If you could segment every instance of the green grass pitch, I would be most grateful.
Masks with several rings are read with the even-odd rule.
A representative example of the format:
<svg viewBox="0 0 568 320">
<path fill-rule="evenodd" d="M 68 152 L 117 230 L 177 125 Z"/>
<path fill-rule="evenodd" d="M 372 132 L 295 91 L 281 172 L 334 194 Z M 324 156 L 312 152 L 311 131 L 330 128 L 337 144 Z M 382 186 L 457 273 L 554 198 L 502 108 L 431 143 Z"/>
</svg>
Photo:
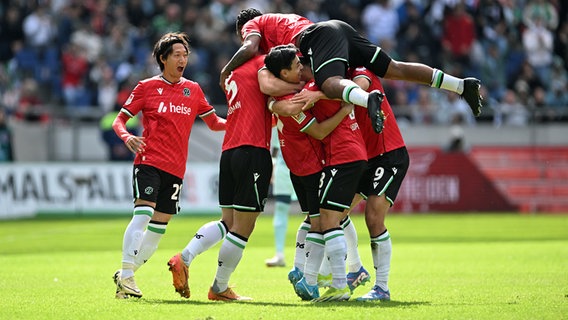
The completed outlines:
<svg viewBox="0 0 568 320">
<path fill-rule="evenodd" d="M 103 217 L 0 221 L 0 319 L 232 319 L 541 319 L 568 319 L 568 215 L 466 214 L 441 214 L 413 215 L 394 214 L 386 218 L 393 243 L 393 251 L 390 282 L 392 301 L 379 303 L 353 301 L 317 304 L 299 301 L 287 279 L 293 256 L 295 231 L 302 218 L 298 214 L 290 217 L 286 252 L 288 266 L 284 268 L 266 268 L 263 261 L 273 255 L 272 223 L 270 214 L 261 216 L 239 266 L 231 279 L 237 293 L 253 297 L 254 301 L 237 303 L 212 302 L 207 300 L 207 291 L 215 276 L 218 245 L 196 258 L 190 269 L 191 298 L 187 300 L 179 297 L 174 291 L 166 264 L 169 258 L 182 249 L 202 224 L 218 217 L 175 217 L 171 222 L 157 252 L 137 273 L 136 280 L 144 295 L 141 299 L 118 300 L 114 298 L 114 288 L 111 277 L 120 264 L 122 236 L 130 217 L 107 218 Z M 352 217 L 359 234 L 359 250 L 365 267 L 371 271 L 372 263 L 367 233 L 362 215 Z M 363 295 L 372 286 L 368 284 L 356 290 L 353 297 Z"/>
</svg>

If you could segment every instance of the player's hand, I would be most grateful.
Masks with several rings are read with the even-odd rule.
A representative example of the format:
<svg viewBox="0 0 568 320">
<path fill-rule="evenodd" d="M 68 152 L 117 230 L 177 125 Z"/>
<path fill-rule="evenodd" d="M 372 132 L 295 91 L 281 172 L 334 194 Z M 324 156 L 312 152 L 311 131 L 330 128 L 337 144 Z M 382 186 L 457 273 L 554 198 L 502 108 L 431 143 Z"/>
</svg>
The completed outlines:
<svg viewBox="0 0 568 320">
<path fill-rule="evenodd" d="M 145 150 L 146 142 L 145 144 L 144 139 L 146 138 L 137 136 L 131 135 L 127 140 L 125 143 L 129 150 L 134 153 L 143 153 Z"/>
<path fill-rule="evenodd" d="M 305 111 L 313 107 L 315 103 L 324 97 L 325 97 L 321 91 L 316 91 L 302 90 L 302 91 L 292 97 L 291 101 L 294 103 L 299 103 L 303 104 L 302 111 Z"/>
<path fill-rule="evenodd" d="M 344 101 L 342 101 L 341 104 L 341 111 L 346 115 L 350 114 L 354 109 L 354 105 L 352 103 L 348 103 Z"/>
</svg>

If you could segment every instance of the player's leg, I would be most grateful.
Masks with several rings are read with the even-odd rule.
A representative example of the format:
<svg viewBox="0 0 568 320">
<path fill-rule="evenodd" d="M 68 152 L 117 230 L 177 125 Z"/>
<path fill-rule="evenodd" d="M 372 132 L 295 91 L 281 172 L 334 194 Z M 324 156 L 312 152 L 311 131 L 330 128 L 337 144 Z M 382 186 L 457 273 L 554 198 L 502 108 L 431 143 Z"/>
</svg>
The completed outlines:
<svg viewBox="0 0 568 320">
<path fill-rule="evenodd" d="M 279 151 L 274 168 L 274 188 L 273 192 L 275 200 L 275 209 L 273 217 L 273 221 L 275 248 L 275 256 L 269 259 L 265 260 L 265 264 L 270 267 L 274 267 L 285 266 L 284 252 L 290 207 L 293 189 L 290 179 L 290 174 L 288 169 L 280 152 Z"/>
<path fill-rule="evenodd" d="M 233 196 L 233 223 L 221 246 L 218 257 L 218 266 L 215 278 L 208 295 L 209 300 L 247 300 L 243 297 L 238 295 L 228 287 L 229 280 L 241 259 L 249 237 L 253 231 L 256 219 L 264 209 L 273 168 L 270 154 L 267 149 L 252 147 L 237 147 L 231 159 L 231 174 L 239 184 L 235 185 Z"/>
<path fill-rule="evenodd" d="M 322 182 L 320 186 L 320 221 L 324 239 L 326 256 L 330 263 L 332 274 L 332 283 L 330 288 L 316 300 L 320 301 L 347 300 L 351 296 L 351 292 L 347 284 L 346 273 L 345 274 L 346 266 L 345 258 L 347 251 L 347 246 L 343 229 L 341 228 L 340 223 L 345 211 L 349 209 L 354 195 L 358 185 L 359 178 L 363 172 L 366 166 L 366 161 L 357 161 L 349 163 L 324 168 Z"/>
<path fill-rule="evenodd" d="M 375 271 L 375 284 L 371 291 L 356 300 L 362 301 L 375 300 L 390 300 L 390 293 L 388 285 L 388 280 L 390 271 L 392 248 L 392 241 L 385 222 L 387 213 L 395 200 L 409 165 L 409 156 L 405 147 L 391 151 L 379 157 L 369 160 L 369 166 L 378 174 L 371 179 L 377 183 L 373 184 L 374 188 L 368 198 L 365 210 L 365 218 L 371 241 L 371 250 Z M 378 172 L 383 172 L 379 176 Z"/>
<path fill-rule="evenodd" d="M 212 247 L 220 241 L 224 239 L 233 221 L 233 211 L 232 206 L 233 202 L 234 182 L 231 175 L 226 172 L 230 172 L 230 164 L 232 151 L 229 150 L 222 153 L 220 161 L 219 190 L 219 202 L 222 209 L 222 215 L 221 220 L 208 222 L 199 228 L 193 237 L 182 251 L 171 258 L 168 262 L 169 270 L 172 274 L 174 288 L 182 297 L 189 298 L 190 292 L 188 280 L 189 276 L 189 267 L 193 260 L 200 254 Z"/>
</svg>

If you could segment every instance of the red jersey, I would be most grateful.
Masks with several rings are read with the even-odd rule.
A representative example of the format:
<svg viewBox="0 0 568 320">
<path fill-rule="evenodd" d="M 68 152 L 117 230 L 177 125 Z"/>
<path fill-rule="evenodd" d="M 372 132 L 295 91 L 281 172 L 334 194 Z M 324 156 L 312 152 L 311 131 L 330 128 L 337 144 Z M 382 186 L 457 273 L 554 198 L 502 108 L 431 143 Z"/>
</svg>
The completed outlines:
<svg viewBox="0 0 568 320">
<path fill-rule="evenodd" d="M 366 108 L 355 106 L 355 117 L 360 126 L 369 159 L 373 158 L 379 155 L 406 146 L 398 126 L 392 109 L 385 95 L 381 108 L 386 117 L 384 124 L 384 128 L 382 134 L 376 134 L 373 128 Z M 350 78 L 354 79 L 358 77 L 366 77 L 370 82 L 370 86 L 367 91 L 378 90 L 384 93 L 384 89 L 378 77 L 366 68 L 361 67 L 350 70 Z"/>
<path fill-rule="evenodd" d="M 295 45 L 296 37 L 309 26 L 314 23 L 304 17 L 294 14 L 287 14 L 269 13 L 258 16 L 244 24 L 241 31 L 243 39 L 245 39 L 251 35 L 257 35 L 261 37 L 259 48 L 262 53 L 268 53 L 271 48 L 280 45 L 286 45 L 291 43 Z"/>
<path fill-rule="evenodd" d="M 277 128 L 282 155 L 290 171 L 297 176 L 305 176 L 320 172 L 325 164 L 323 146 L 320 141 L 303 132 L 316 120 L 311 111 L 306 111 L 294 116 L 278 116 Z M 277 98 L 277 100 L 283 100 L 291 96 Z"/>
<path fill-rule="evenodd" d="M 367 155 L 361 131 L 353 113 L 343 118 L 343 119 L 337 127 L 327 136 L 322 141 L 324 146 L 325 162 L 326 166 L 342 164 L 362 160 L 367 160 Z M 322 122 L 336 114 L 341 107 L 341 102 L 334 100 L 319 100 L 311 110 L 318 121 Z M 319 90 L 313 81 L 305 85 L 305 90 L 315 91 Z"/>
<path fill-rule="evenodd" d="M 259 86 L 257 73 L 264 65 L 264 56 L 257 56 L 234 70 L 227 79 L 225 84 L 228 107 L 226 130 L 222 147 L 222 151 L 245 145 L 269 149 L 270 147 L 272 120 L 272 115 L 266 106 L 268 97 L 261 92 Z"/>
<path fill-rule="evenodd" d="M 172 83 L 160 76 L 155 76 L 139 82 L 125 102 L 121 111 L 126 113 L 131 117 L 142 111 L 143 136 L 146 144 L 145 152 L 136 154 L 134 163 L 150 165 L 180 178 L 184 177 L 188 152 L 189 139 L 193 123 L 197 115 L 201 117 L 206 116 L 215 111 L 206 99 L 200 85 L 182 77 L 178 83 Z"/>
</svg>

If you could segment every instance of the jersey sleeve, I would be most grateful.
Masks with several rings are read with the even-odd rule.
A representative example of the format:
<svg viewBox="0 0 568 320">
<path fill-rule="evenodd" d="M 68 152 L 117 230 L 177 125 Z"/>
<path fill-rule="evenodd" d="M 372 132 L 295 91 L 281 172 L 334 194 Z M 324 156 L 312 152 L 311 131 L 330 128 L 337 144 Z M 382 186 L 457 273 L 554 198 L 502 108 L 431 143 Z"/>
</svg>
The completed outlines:
<svg viewBox="0 0 568 320">
<path fill-rule="evenodd" d="M 210 105 L 205 96 L 200 86 L 196 84 L 194 89 L 194 93 L 195 95 L 199 105 L 198 112 L 199 117 L 204 117 L 214 112 L 215 112 L 214 108 Z"/>
<path fill-rule="evenodd" d="M 123 105 L 123 109 L 127 111 L 130 117 L 132 117 L 140 112 L 142 109 L 146 100 L 145 97 L 145 86 L 144 82 L 139 82 Z"/>
</svg>

